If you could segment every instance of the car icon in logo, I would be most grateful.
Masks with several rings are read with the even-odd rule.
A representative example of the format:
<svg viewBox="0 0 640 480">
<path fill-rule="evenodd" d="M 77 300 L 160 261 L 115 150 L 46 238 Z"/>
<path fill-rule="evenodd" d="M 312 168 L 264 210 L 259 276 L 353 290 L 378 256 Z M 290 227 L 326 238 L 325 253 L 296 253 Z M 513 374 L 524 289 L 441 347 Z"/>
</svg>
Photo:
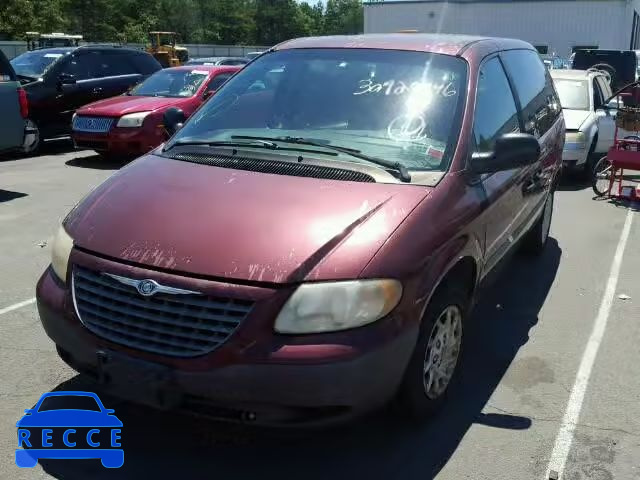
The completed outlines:
<svg viewBox="0 0 640 480">
<path fill-rule="evenodd" d="M 15 460 L 17 467 L 30 468 L 35 466 L 39 459 L 100 459 L 103 466 L 107 468 L 120 468 L 124 462 L 124 454 L 121 444 L 122 422 L 113 414 L 114 410 L 106 409 L 97 395 L 92 392 L 71 391 L 47 392 L 41 397 L 33 409 L 27 409 L 24 416 L 17 422 L 18 434 L 18 447 L 15 452 Z"/>
</svg>

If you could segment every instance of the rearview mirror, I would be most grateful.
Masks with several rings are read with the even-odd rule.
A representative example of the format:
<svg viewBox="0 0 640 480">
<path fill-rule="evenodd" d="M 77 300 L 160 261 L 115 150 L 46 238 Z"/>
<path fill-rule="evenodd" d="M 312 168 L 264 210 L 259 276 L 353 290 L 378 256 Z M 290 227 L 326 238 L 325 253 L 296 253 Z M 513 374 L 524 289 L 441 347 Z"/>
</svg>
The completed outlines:
<svg viewBox="0 0 640 480">
<path fill-rule="evenodd" d="M 163 117 L 163 121 L 164 127 L 169 136 L 171 136 L 177 132 L 182 127 L 184 122 L 186 118 L 184 113 L 182 109 L 175 107 L 171 107 L 165 111 Z"/>
<path fill-rule="evenodd" d="M 471 162 L 470 166 L 472 171 L 477 174 L 493 173 L 522 167 L 533 164 L 539 160 L 540 154 L 540 146 L 538 140 L 532 135 L 521 133 L 511 133 L 500 136 L 495 143 L 494 150 L 490 152 L 477 152 L 472 154 Z"/>
</svg>

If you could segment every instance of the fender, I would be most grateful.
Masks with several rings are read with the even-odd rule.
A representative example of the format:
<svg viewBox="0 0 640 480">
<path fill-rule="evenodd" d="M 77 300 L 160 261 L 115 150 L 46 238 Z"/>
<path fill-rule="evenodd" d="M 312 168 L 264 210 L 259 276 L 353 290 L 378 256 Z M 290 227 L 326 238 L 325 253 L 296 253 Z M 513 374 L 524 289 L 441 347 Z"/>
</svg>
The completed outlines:
<svg viewBox="0 0 640 480">
<path fill-rule="evenodd" d="M 466 258 L 470 258 L 475 263 L 476 269 L 474 283 L 472 287 L 472 297 L 475 292 L 479 282 L 484 263 L 484 257 L 482 245 L 483 242 L 474 235 L 465 234 L 447 243 L 437 250 L 431 257 L 424 268 L 423 273 L 418 281 L 418 290 L 422 293 L 416 301 L 416 305 L 420 305 L 421 314 L 419 318 L 421 319 L 436 290 L 447 276 L 459 262 Z"/>
</svg>

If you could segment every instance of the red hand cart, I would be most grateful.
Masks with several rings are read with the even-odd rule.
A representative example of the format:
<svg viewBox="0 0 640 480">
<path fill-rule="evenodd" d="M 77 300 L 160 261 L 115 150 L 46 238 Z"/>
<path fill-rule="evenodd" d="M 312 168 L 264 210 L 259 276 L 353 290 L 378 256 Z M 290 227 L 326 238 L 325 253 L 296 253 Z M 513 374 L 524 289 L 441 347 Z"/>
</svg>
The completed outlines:
<svg viewBox="0 0 640 480">
<path fill-rule="evenodd" d="M 616 117 L 616 125 L 614 135 L 614 142 L 608 153 L 595 164 L 592 177 L 592 187 L 597 196 L 601 197 L 606 196 L 612 198 L 636 199 L 640 201 L 640 184 L 624 184 L 625 170 L 631 170 L 640 171 L 640 135 L 627 135 L 620 139 L 621 131 L 632 132 L 640 132 L 640 80 L 625 86 L 608 99 L 607 103 L 616 97 L 624 105 L 619 105 Z"/>
</svg>

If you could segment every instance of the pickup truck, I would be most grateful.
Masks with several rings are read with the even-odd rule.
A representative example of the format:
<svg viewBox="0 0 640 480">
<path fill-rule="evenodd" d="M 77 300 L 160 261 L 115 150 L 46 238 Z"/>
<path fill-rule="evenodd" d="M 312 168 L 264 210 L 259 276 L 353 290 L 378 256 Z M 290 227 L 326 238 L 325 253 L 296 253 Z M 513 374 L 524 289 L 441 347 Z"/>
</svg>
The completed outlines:
<svg viewBox="0 0 640 480">
<path fill-rule="evenodd" d="M 2 127 L 0 130 L 0 152 L 12 151 L 22 149 L 25 135 L 25 119 L 28 114 L 28 103 L 26 93 L 22 88 L 13 68 L 3 52 L 0 49 L 0 112 L 2 112 Z"/>
</svg>

